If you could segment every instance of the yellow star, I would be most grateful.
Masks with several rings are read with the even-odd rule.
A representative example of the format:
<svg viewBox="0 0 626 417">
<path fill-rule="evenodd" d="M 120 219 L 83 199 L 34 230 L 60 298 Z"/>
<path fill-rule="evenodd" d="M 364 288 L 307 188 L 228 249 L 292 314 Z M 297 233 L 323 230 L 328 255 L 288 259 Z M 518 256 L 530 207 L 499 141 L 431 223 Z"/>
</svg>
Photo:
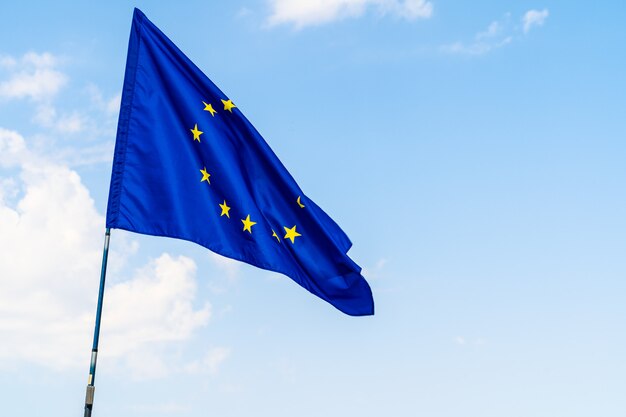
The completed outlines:
<svg viewBox="0 0 626 417">
<path fill-rule="evenodd" d="M 205 106 L 206 107 L 202 110 L 210 112 L 213 117 L 214 117 L 215 113 L 217 113 L 217 112 L 212 106 L 212 104 L 208 103 L 207 103 L 203 101 L 203 103 Z"/>
<path fill-rule="evenodd" d="M 224 203 L 219 205 L 222 211 L 220 216 L 224 216 L 225 215 L 229 218 L 230 218 L 229 213 L 229 209 L 230 211 L 231 207 L 227 206 L 226 202 L 224 199 Z"/>
<path fill-rule="evenodd" d="M 274 230 L 272 230 L 273 234 L 271 234 L 273 235 L 271 236 L 276 238 L 278 242 L 280 242 L 280 238 L 279 237 Z"/>
<path fill-rule="evenodd" d="M 297 199 L 297 204 L 298 204 L 300 208 L 304 208 L 305 206 L 305 205 L 301 203 L 301 198 L 299 195 Z"/>
<path fill-rule="evenodd" d="M 236 107 L 232 102 L 232 100 L 223 100 L 222 98 L 221 102 L 222 101 L 224 106 L 224 110 L 227 110 L 232 113 L 232 108 L 236 108 Z"/>
<path fill-rule="evenodd" d="M 296 225 L 294 225 L 291 229 L 286 227 L 284 227 L 286 234 L 284 237 L 286 239 L 290 239 L 292 242 L 293 245 L 295 242 L 295 237 L 302 236 L 302 235 L 297 232 L 296 231 Z"/>
<path fill-rule="evenodd" d="M 200 170 L 201 174 L 202 172 L 202 177 L 201 182 L 206 181 L 210 184 L 210 180 L 209 178 L 211 174 L 209 174 L 206 170 L 206 166 L 205 168 Z"/>
<path fill-rule="evenodd" d="M 194 142 L 196 139 L 199 143 L 200 141 L 200 135 L 204 133 L 203 132 L 199 130 L 197 124 L 195 124 L 194 128 L 189 130 L 193 133 L 193 138 Z"/>
<path fill-rule="evenodd" d="M 244 219 L 240 220 L 244 223 L 243 231 L 249 231 L 249 233 L 252 233 L 251 228 L 253 225 L 257 224 L 257 223 L 250 220 L 250 215 L 247 215 L 247 217 L 244 221 Z"/>
</svg>

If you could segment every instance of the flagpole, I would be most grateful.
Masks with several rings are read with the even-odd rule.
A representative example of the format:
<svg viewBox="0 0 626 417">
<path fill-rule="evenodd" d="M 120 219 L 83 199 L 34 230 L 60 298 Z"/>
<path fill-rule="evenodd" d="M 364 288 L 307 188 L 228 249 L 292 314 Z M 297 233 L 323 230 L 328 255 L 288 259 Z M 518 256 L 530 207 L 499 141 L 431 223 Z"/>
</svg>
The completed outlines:
<svg viewBox="0 0 626 417">
<path fill-rule="evenodd" d="M 85 406 L 84 417 L 91 417 L 95 390 L 95 377 L 100 327 L 106 275 L 110 235 L 110 228 L 105 228 L 105 236 L 103 254 L 100 280 L 95 325 L 89 375 L 86 391 Z"/>
</svg>

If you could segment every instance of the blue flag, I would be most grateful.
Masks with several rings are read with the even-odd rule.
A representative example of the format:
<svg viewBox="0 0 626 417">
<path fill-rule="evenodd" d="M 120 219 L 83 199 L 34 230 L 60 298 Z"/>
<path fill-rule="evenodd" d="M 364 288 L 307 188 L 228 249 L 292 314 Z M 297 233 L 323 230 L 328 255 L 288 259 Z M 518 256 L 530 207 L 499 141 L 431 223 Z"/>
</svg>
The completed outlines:
<svg viewBox="0 0 626 417">
<path fill-rule="evenodd" d="M 176 238 L 194 242 L 218 254 L 287 275 L 303 287 L 349 315 L 372 315 L 374 308 L 370 287 L 360 273 L 361 268 L 346 255 L 352 242 L 331 218 L 306 196 L 261 136 L 240 111 L 235 101 L 224 94 L 139 10 L 135 9 L 131 31 L 116 142 L 106 221 L 107 227 L 127 230 L 143 234 Z"/>
</svg>

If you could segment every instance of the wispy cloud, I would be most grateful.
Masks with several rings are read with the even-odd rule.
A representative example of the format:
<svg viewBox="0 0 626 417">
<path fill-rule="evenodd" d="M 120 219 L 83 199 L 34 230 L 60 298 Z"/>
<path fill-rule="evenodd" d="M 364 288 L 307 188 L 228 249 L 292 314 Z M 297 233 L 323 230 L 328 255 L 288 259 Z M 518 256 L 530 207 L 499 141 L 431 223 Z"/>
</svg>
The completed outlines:
<svg viewBox="0 0 626 417">
<path fill-rule="evenodd" d="M 461 346 L 470 346 L 481 347 L 487 344 L 487 342 L 484 338 L 480 337 L 474 338 L 475 339 L 470 339 L 464 336 L 459 335 L 453 338 L 453 342 L 458 345 Z"/>
<path fill-rule="evenodd" d="M 239 19 L 245 18 L 254 14 L 254 12 L 250 8 L 243 6 L 245 7 L 241 7 L 236 13 L 235 16 L 238 20 Z"/>
<path fill-rule="evenodd" d="M 471 42 L 462 42 L 458 41 L 453 43 L 442 46 L 441 51 L 452 54 L 475 55 L 482 55 L 511 43 L 513 39 L 510 27 L 510 16 L 507 14 L 502 20 L 494 21 L 489 24 L 487 28 L 475 34 Z"/>
<path fill-rule="evenodd" d="M 207 284 L 212 293 L 217 294 L 222 294 L 227 292 L 237 281 L 241 268 L 241 263 L 232 259 L 220 255 L 209 251 L 207 255 L 208 256 L 217 273 L 215 274 L 213 279 Z"/>
<path fill-rule="evenodd" d="M 384 273 L 384 269 L 388 262 L 388 259 L 384 258 L 380 258 L 374 265 L 368 265 L 362 269 L 362 274 L 369 280 L 377 280 L 382 278 Z"/>
<path fill-rule="evenodd" d="M 537 26 L 542 26 L 545 22 L 549 15 L 548 9 L 544 9 L 540 11 L 538 10 L 530 10 L 525 13 L 522 19 L 523 25 L 523 32 L 528 33 L 532 27 Z"/>
<path fill-rule="evenodd" d="M 271 13 L 267 21 L 269 26 L 285 24 L 290 24 L 299 29 L 309 26 L 321 25 L 344 19 L 362 17 L 368 10 L 373 9 L 381 15 L 391 15 L 408 20 L 425 19 L 430 18 L 433 13 L 433 5 L 430 1 L 422 0 L 303 0 L 299 1 L 287 0 L 269 0 Z"/>
<path fill-rule="evenodd" d="M 13 57 L 9 56 L 4 56 L 0 55 L 0 68 L 5 69 L 9 69 L 13 68 L 17 65 L 17 61 Z"/>
<path fill-rule="evenodd" d="M 189 364 L 185 367 L 185 371 L 189 373 L 198 373 L 207 372 L 211 374 L 217 373 L 220 366 L 230 357 L 231 351 L 229 348 L 223 347 L 213 347 L 209 348 L 202 360 L 196 361 Z"/>
<path fill-rule="evenodd" d="M 457 42 L 443 46 L 442 50 L 447 53 L 453 54 L 476 55 L 482 55 L 499 48 L 507 45 L 512 42 L 512 37 L 506 37 L 495 42 L 481 41 L 477 41 L 467 44 L 461 42 Z"/>
<path fill-rule="evenodd" d="M 494 21 L 489 25 L 485 31 L 477 33 L 475 37 L 476 40 L 493 39 L 491 38 L 497 37 L 503 30 L 503 24 L 497 21 Z"/>
<path fill-rule="evenodd" d="M 208 255 L 211 261 L 218 269 L 224 273 L 229 280 L 234 280 L 240 272 L 241 263 L 232 259 L 223 256 L 209 251 Z"/>
<path fill-rule="evenodd" d="M 12 101 L 27 100 L 32 111 L 32 124 L 45 128 L 46 134 L 38 144 L 40 154 L 48 150 L 48 157 L 58 161 L 63 157 L 65 164 L 75 167 L 81 165 L 110 161 L 115 133 L 115 126 L 120 105 L 120 93 L 106 97 L 97 86 L 90 84 L 70 90 L 70 77 L 61 70 L 69 62 L 49 52 L 39 53 L 30 52 L 20 56 L 0 56 L 0 111 L 2 106 L 9 106 Z M 75 98 L 81 96 L 84 100 L 79 108 L 65 108 L 62 104 L 70 94 Z M 76 146 L 76 140 L 80 140 L 80 146 Z"/>
<path fill-rule="evenodd" d="M 175 402 L 166 402 L 164 403 L 150 404 L 134 405 L 130 407 L 131 411 L 140 413 L 145 414 L 172 414 L 179 415 L 182 413 L 188 413 L 193 408 L 187 404 L 183 404 Z"/>
<path fill-rule="evenodd" d="M 0 98 L 16 99 L 27 98 L 37 101 L 44 101 L 54 97 L 67 82 L 68 80 L 67 76 L 58 69 L 60 59 L 49 53 L 38 54 L 33 52 L 29 52 L 18 59 L 8 56 L 0 57 L 0 68 L 9 73 L 9 79 L 0 83 Z"/>
<path fill-rule="evenodd" d="M 111 97 L 105 97 L 101 90 L 94 84 L 89 84 L 85 89 L 86 93 L 89 95 L 92 105 L 97 109 L 105 113 L 116 116 L 119 112 L 121 101 L 121 93 L 117 93 Z"/>
<path fill-rule="evenodd" d="M 511 44 L 522 37 L 529 31 L 531 27 L 543 25 L 549 13 L 546 8 L 542 11 L 530 10 L 525 13 L 522 18 L 522 28 L 520 29 L 519 25 L 511 21 L 511 16 L 508 12 L 502 19 L 491 22 L 485 29 L 475 34 L 472 40 L 468 42 L 459 41 L 443 45 L 441 49 L 444 53 L 463 55 L 483 55 L 503 47 Z"/>
<path fill-rule="evenodd" d="M 0 99 L 9 100 L 17 100 L 26 99 L 35 103 L 33 121 L 47 128 L 53 129 L 60 133 L 69 134 L 82 132 L 87 118 L 77 112 L 59 114 L 53 103 L 55 98 L 68 83 L 69 77 L 60 70 L 62 59 L 48 52 L 40 53 L 29 52 L 18 58 L 7 56 L 0 58 L 0 68 L 4 70 L 0 74 L 5 80 L 0 82 Z"/>
</svg>

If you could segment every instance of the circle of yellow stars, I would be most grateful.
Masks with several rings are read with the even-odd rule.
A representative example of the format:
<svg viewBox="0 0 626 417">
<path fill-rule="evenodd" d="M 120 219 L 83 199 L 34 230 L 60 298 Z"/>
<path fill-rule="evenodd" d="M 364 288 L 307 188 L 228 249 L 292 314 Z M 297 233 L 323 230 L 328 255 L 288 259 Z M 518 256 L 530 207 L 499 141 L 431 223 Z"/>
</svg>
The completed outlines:
<svg viewBox="0 0 626 417">
<path fill-rule="evenodd" d="M 290 228 L 284 225 L 285 234 L 282 239 L 290 240 L 294 245 L 296 238 L 303 236 L 296 230 L 298 225 L 294 225 Z M 252 234 L 252 228 L 258 223 L 251 219 L 248 213 L 245 219 L 240 219 L 243 225 L 242 231 Z M 193 141 L 201 142 L 200 137 L 204 132 L 199 129 L 197 123 L 195 123 L 193 129 L 189 129 L 191 132 Z M 221 210 L 220 217 L 226 216 L 230 220 L 230 211 L 232 207 L 228 206 L 226 200 L 223 200 L 223 204 L 218 204 Z M 221 99 L 223 106 L 223 110 L 232 114 L 232 109 L 237 108 L 235 104 L 229 99 L 227 100 Z M 206 182 L 210 185 L 210 174 L 205 166 L 199 170 L 202 175 L 200 182 Z M 202 101 L 204 106 L 203 110 L 209 112 L 213 118 L 218 112 L 214 108 L 212 104 Z M 301 196 L 298 196 L 295 202 L 301 210 L 306 207 L 301 201 Z M 282 238 L 272 228 L 272 237 L 276 239 L 279 244 Z"/>
</svg>

